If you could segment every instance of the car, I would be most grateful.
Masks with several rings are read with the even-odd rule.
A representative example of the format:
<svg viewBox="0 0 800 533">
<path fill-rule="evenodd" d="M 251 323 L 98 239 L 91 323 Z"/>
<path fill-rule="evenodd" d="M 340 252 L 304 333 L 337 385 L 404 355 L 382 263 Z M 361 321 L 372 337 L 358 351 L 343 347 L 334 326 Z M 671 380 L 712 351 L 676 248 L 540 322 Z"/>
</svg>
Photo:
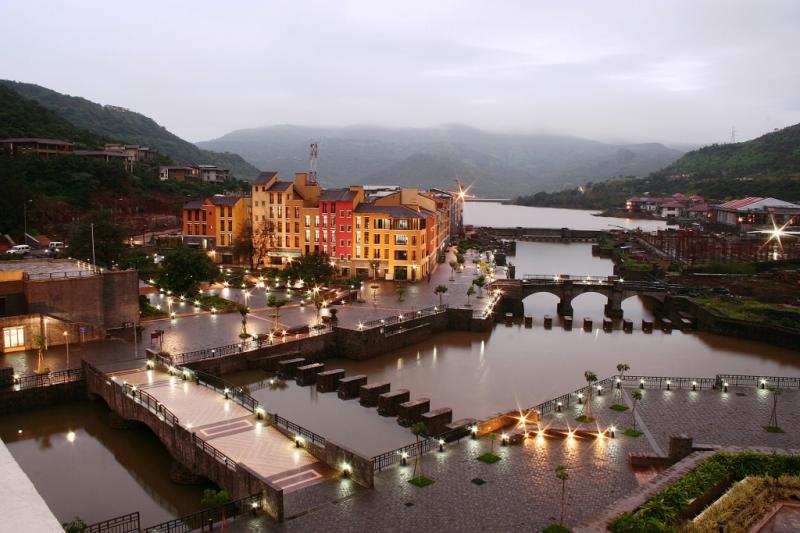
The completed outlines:
<svg viewBox="0 0 800 533">
<path fill-rule="evenodd" d="M 50 241 L 48 248 L 51 251 L 56 251 L 62 249 L 66 247 L 64 243 L 61 241 Z"/>
<path fill-rule="evenodd" d="M 21 245 L 15 245 L 5 253 L 10 254 L 23 255 L 30 252 L 31 250 L 30 246 L 25 244 Z"/>
</svg>

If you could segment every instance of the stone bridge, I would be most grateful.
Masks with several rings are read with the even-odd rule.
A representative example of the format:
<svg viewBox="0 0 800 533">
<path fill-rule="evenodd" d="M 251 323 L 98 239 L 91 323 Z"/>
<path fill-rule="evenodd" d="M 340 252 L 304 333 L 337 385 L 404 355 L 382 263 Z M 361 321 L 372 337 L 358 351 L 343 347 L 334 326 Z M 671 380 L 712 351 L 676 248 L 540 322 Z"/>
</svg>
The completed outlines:
<svg viewBox="0 0 800 533">
<path fill-rule="evenodd" d="M 544 292 L 552 294 L 559 298 L 557 313 L 562 316 L 573 316 L 572 300 L 579 295 L 585 293 L 598 293 L 606 296 L 605 315 L 611 318 L 623 318 L 622 301 L 633 296 L 648 296 L 663 304 L 666 295 L 677 287 L 673 285 L 657 282 L 625 281 L 615 276 L 527 275 L 522 279 L 498 279 L 489 286 L 492 291 L 500 289 L 502 295 L 500 304 L 508 311 L 520 317 L 523 313 L 523 299 L 533 294 Z"/>
</svg>

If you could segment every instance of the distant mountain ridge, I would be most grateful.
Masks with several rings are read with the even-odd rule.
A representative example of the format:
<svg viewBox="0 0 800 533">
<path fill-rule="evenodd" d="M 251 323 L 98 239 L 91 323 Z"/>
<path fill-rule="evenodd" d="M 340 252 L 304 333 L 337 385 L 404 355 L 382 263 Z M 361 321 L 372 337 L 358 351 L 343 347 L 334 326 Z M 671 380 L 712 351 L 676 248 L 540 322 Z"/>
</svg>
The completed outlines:
<svg viewBox="0 0 800 533">
<path fill-rule="evenodd" d="M 476 181 L 475 190 L 479 194 L 497 196 L 513 196 L 539 190 L 558 190 L 590 180 L 599 181 L 619 175 L 641 176 L 668 165 L 684 153 L 658 143 L 610 144 L 573 137 L 542 134 L 497 134 L 460 125 L 448 125 L 423 129 L 362 126 L 336 127 L 309 127 L 281 125 L 235 131 L 213 140 L 196 143 L 203 148 L 238 153 L 255 165 L 266 170 L 275 170 L 286 176 L 307 169 L 308 143 L 317 141 L 320 147 L 319 166 L 320 179 L 325 185 L 338 186 L 357 183 L 452 187 L 454 178 L 459 177 L 467 183 Z"/>
<path fill-rule="evenodd" d="M 237 178 L 252 178 L 258 174 L 258 169 L 236 154 L 215 152 L 201 149 L 195 145 L 178 137 L 146 116 L 117 106 L 101 105 L 80 97 L 65 95 L 38 85 L 5 80 L 0 80 L 0 86 L 4 86 L 32 100 L 78 128 L 92 132 L 100 137 L 149 146 L 168 156 L 179 163 L 215 164 L 230 169 Z"/>
</svg>

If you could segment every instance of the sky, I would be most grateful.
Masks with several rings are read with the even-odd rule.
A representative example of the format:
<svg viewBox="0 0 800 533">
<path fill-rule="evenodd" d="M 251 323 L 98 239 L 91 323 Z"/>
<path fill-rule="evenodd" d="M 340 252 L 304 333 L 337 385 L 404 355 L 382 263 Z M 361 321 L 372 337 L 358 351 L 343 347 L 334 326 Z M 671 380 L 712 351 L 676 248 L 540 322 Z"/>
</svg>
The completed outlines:
<svg viewBox="0 0 800 533">
<path fill-rule="evenodd" d="M 120 2 L 0 0 L 0 78 L 35 83 L 65 93 L 142 112 L 188 141 L 208 140 L 237 129 L 282 124 L 338 126 L 364 124 L 392 127 L 422 127 L 456 123 L 499 132 L 551 132 L 609 141 L 693 143 L 728 142 L 734 127 L 739 141 L 800 122 L 800 0 L 644 0 L 408 1 L 154 1 Z"/>
</svg>

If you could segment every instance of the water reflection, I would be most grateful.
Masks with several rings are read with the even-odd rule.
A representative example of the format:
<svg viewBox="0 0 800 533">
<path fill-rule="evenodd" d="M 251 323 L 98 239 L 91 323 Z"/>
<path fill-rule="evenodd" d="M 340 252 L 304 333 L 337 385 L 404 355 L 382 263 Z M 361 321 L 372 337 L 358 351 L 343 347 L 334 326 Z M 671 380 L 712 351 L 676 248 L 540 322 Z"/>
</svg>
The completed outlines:
<svg viewBox="0 0 800 533">
<path fill-rule="evenodd" d="M 0 418 L 0 437 L 60 521 L 67 521 L 79 515 L 87 524 L 139 510 L 143 525 L 152 525 L 199 510 L 202 490 L 214 487 L 210 483 L 198 486 L 179 485 L 171 481 L 169 475 L 172 459 L 158 439 L 147 428 L 113 429 L 108 425 L 108 410 L 104 405 L 85 402 L 54 407 L 46 410 L 7 415 Z"/>
<path fill-rule="evenodd" d="M 666 228 L 665 221 L 629 219 L 608 217 L 598 217 L 593 215 L 594 211 L 568 209 L 529 207 L 503 204 L 491 202 L 466 202 L 464 206 L 464 223 L 469 225 L 493 227 L 506 227 L 567 228 L 588 230 L 625 229 L 631 229 L 640 228 L 647 231 Z"/>
</svg>

